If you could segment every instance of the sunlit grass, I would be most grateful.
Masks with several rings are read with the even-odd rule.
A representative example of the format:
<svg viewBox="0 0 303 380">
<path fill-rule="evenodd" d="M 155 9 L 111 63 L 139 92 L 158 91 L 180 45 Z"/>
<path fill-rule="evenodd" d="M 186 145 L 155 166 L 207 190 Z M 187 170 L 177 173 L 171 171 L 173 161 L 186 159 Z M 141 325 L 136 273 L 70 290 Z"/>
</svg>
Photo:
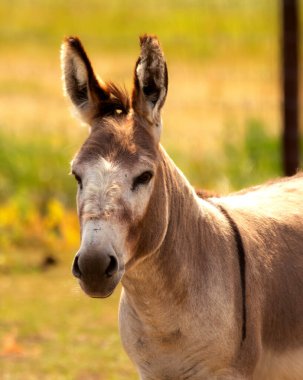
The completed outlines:
<svg viewBox="0 0 303 380">
<path fill-rule="evenodd" d="M 255 2 L 234 0 L 230 1 L 222 0 L 197 1 L 199 0 L 181 1 L 168 0 L 164 2 L 160 0 L 135 1 L 129 0 L 122 2 L 118 0 L 107 1 L 103 0 L 76 1 L 56 0 L 37 1 L 33 0 L 14 0 L 13 2 L 3 1 L 0 7 L 0 18 L 11 20 L 2 26 L 0 39 L 4 44 L 21 45 L 38 44 L 55 47 L 63 35 L 76 33 L 85 37 L 94 45 L 100 46 L 104 49 L 112 51 L 117 49 L 124 52 L 136 49 L 136 40 L 138 35 L 146 32 L 159 34 L 166 46 L 167 52 L 175 56 L 204 58 L 202 57 L 229 55 L 239 50 L 253 56 L 267 53 L 272 48 L 271 39 L 278 35 L 278 22 L 279 10 L 277 1 L 271 0 L 266 2 L 260 1 Z"/>
<path fill-rule="evenodd" d="M 119 288 L 109 300 L 94 300 L 84 296 L 71 276 L 69 267 L 65 265 L 47 272 L 36 271 L 27 273 L 5 275 L 1 274 L 0 291 L 0 359 L 0 379 L 25 380 L 39 379 L 52 380 L 107 380 L 136 379 L 133 367 L 123 351 L 121 346 L 117 328 L 117 308 L 119 296 Z"/>
</svg>

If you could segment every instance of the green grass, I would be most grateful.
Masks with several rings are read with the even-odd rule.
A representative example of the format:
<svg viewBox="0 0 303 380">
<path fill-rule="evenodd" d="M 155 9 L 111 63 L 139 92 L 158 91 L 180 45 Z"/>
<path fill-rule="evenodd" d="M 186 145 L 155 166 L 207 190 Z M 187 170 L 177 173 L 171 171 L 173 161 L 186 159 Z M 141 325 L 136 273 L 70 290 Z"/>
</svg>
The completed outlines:
<svg viewBox="0 0 303 380">
<path fill-rule="evenodd" d="M 58 197 L 65 204 L 71 207 L 74 203 L 75 191 L 76 187 L 72 178 L 68 176 L 69 170 L 69 162 L 75 150 L 75 146 L 70 144 L 68 137 L 63 135 L 57 136 L 42 134 L 16 136 L 4 131 L 0 129 L 0 199 L 5 202 L 10 198 L 12 194 L 19 195 L 29 200 L 38 204 L 43 208 L 47 200 L 54 197 Z"/>
<path fill-rule="evenodd" d="M 0 8 L 0 20 L 11 20 L 1 25 L 0 41 L 5 45 L 19 46 L 25 43 L 42 46 L 47 49 L 56 48 L 63 35 L 78 34 L 94 45 L 102 46 L 105 50 L 127 52 L 137 50 L 137 36 L 145 32 L 158 34 L 163 42 L 167 53 L 180 57 L 200 58 L 234 53 L 238 50 L 250 55 L 267 54 L 272 45 L 271 40 L 275 39 L 278 34 L 278 2 L 274 0 L 264 2 L 260 1 L 255 2 L 234 0 L 230 1 L 220 0 L 199 1 L 195 0 L 181 1 L 169 0 L 164 2 L 160 0 L 148 0 L 143 2 L 138 0 L 119 1 L 91 0 L 85 2 L 60 0 L 30 0 L 25 2 L 22 0 L 2 1 Z"/>
<path fill-rule="evenodd" d="M 282 176 L 282 171 L 280 137 L 268 132 L 268 128 L 259 120 L 252 119 L 247 121 L 244 130 L 244 138 L 240 137 L 235 126 L 226 127 L 226 134 L 220 138 L 220 157 L 214 152 L 193 151 L 185 156 L 178 148 L 169 148 L 171 155 L 176 163 L 185 172 L 191 183 L 197 185 L 195 186 L 213 190 L 221 188 L 224 193 L 224 183 L 228 185 L 226 190 L 236 190 L 258 184 L 266 181 L 271 178 Z M 233 130 L 233 133 L 228 133 L 229 130 Z"/>
<path fill-rule="evenodd" d="M 258 120 L 249 120 L 245 129 L 244 141 L 241 143 L 236 139 L 233 141 L 226 137 L 224 143 L 224 149 L 226 157 L 223 171 L 229 180 L 233 188 L 238 189 L 264 182 L 271 178 L 282 176 L 281 147 L 281 143 L 280 136 L 275 136 L 269 133 L 264 125 Z"/>
<path fill-rule="evenodd" d="M 120 289 L 108 300 L 94 300 L 82 295 L 70 273 L 70 268 L 66 266 L 61 266 L 46 272 L 33 271 L 26 273 L 1 274 L 0 291 L 1 302 L 0 307 L 0 379 L 21 380 L 113 380 L 132 379 L 136 378 L 133 366 L 128 359 L 122 349 L 118 333 L 117 310 Z M 11 340 L 11 352 L 8 352 L 9 340 Z"/>
</svg>

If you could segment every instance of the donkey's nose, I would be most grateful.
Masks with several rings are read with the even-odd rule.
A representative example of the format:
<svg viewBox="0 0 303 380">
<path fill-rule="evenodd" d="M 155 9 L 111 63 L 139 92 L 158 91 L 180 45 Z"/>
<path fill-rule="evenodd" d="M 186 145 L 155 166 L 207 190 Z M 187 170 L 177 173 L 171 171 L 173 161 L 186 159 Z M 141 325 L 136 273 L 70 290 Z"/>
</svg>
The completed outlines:
<svg viewBox="0 0 303 380">
<path fill-rule="evenodd" d="M 111 255 L 110 257 L 110 261 L 108 266 L 105 271 L 105 274 L 109 277 L 113 276 L 118 270 L 118 262 L 116 257 Z"/>
<path fill-rule="evenodd" d="M 79 257 L 80 256 L 76 255 L 73 262 L 72 268 L 72 272 L 75 277 L 79 279 L 81 278 L 81 273 L 78 262 Z"/>
<path fill-rule="evenodd" d="M 86 251 L 81 250 L 77 254 L 74 259 L 72 268 L 72 272 L 75 277 L 84 281 L 92 282 L 99 281 L 103 279 L 112 277 L 118 272 L 119 268 L 117 257 L 113 254 L 106 253 L 92 250 Z"/>
</svg>

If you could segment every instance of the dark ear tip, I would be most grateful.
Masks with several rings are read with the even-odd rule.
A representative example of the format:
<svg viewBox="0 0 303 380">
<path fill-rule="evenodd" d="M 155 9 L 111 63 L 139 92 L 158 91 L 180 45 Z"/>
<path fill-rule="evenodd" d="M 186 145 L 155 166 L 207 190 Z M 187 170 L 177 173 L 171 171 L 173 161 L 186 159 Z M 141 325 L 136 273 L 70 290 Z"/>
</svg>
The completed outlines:
<svg viewBox="0 0 303 380">
<path fill-rule="evenodd" d="M 147 46 L 151 46 L 155 45 L 159 46 L 159 41 L 157 36 L 155 35 L 151 35 L 145 34 L 139 37 L 140 41 L 140 47 Z"/>
<path fill-rule="evenodd" d="M 71 47 L 76 48 L 82 47 L 82 45 L 80 39 L 76 36 L 68 36 L 64 38 L 63 43 Z"/>
</svg>

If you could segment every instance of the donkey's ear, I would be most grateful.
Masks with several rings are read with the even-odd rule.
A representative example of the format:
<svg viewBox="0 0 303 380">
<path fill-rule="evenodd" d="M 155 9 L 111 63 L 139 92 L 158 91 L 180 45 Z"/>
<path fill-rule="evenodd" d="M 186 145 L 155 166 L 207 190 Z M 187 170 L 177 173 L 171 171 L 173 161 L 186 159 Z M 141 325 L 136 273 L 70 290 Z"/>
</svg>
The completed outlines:
<svg viewBox="0 0 303 380">
<path fill-rule="evenodd" d="M 132 106 L 135 114 L 145 119 L 148 123 L 150 128 L 154 128 L 152 133 L 159 138 L 161 130 L 161 109 L 164 104 L 166 98 L 168 86 L 168 79 L 167 68 L 164 56 L 159 44 L 157 37 L 145 35 L 140 38 L 141 53 L 136 64 L 134 76 L 134 87 L 132 99 Z"/>
<path fill-rule="evenodd" d="M 102 87 L 98 81 L 95 75 L 90 62 L 80 41 L 77 37 L 69 37 L 64 40 L 61 49 L 61 62 L 63 78 L 63 83 L 65 92 L 69 97 L 82 120 L 90 124 L 99 113 L 101 104 L 109 99 L 110 94 L 107 90 L 106 86 Z"/>
</svg>

